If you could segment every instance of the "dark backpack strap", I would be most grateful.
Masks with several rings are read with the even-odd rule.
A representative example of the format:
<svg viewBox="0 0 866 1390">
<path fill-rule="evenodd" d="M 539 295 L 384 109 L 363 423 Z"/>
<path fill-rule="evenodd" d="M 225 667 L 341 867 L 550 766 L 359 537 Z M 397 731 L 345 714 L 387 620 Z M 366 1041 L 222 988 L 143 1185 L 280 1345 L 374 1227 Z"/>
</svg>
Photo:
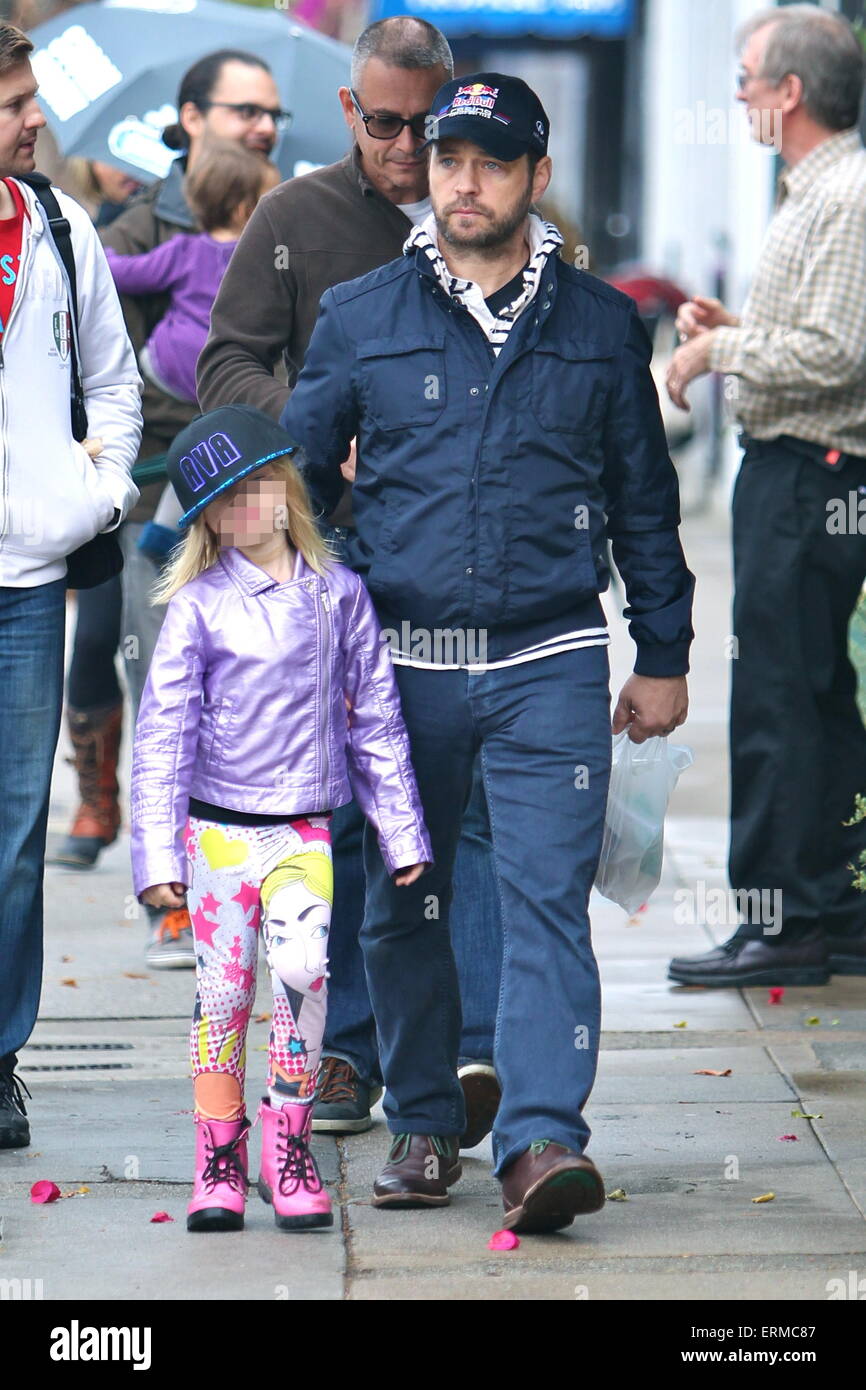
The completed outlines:
<svg viewBox="0 0 866 1390">
<path fill-rule="evenodd" d="M 68 277 L 70 292 L 70 315 L 72 322 L 70 337 L 71 379 L 71 414 L 73 437 L 80 442 L 86 437 L 88 428 L 86 411 L 77 350 L 78 311 L 76 269 L 70 222 L 63 216 L 58 202 L 51 188 L 49 178 L 41 173 L 35 172 L 20 177 L 20 181 L 31 187 L 45 214 L 49 230 Z"/>
</svg>

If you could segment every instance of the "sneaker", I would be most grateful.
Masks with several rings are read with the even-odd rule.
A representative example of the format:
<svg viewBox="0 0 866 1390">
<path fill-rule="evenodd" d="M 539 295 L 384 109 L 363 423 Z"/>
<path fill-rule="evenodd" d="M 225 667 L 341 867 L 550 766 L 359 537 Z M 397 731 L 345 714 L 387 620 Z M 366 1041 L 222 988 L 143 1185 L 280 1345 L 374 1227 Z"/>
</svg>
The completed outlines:
<svg viewBox="0 0 866 1390">
<path fill-rule="evenodd" d="M 181 908 L 163 911 L 153 915 L 151 919 L 151 934 L 145 952 L 145 963 L 152 969 L 170 969 L 187 968 L 196 969 L 195 940 L 188 909 Z"/>
<path fill-rule="evenodd" d="M 371 1108 L 382 1095 L 382 1086 L 368 1087 L 349 1063 L 338 1057 L 323 1057 L 319 1077 L 318 1093 L 313 1112 L 312 1130 L 316 1132 L 345 1133 L 362 1133 L 372 1128 Z"/>
<path fill-rule="evenodd" d="M 501 1089 L 493 1065 L 488 1062 L 472 1062 L 459 1066 L 457 1075 L 464 1097 L 466 1109 L 466 1128 L 460 1139 L 460 1149 L 473 1149 L 491 1132 L 501 1100 Z"/>
<path fill-rule="evenodd" d="M 22 1092 L 30 1098 L 30 1093 L 24 1082 L 14 1075 L 14 1068 L 17 1058 L 3 1058 L 0 1064 L 0 1149 L 26 1147 L 30 1142 L 30 1132 Z"/>
</svg>

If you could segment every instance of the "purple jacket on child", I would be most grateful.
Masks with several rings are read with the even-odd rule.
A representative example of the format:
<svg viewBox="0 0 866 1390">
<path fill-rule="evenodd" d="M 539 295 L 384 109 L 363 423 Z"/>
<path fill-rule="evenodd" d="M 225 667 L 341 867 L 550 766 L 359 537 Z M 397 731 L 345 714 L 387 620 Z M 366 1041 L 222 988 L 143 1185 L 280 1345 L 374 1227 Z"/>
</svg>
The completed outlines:
<svg viewBox="0 0 866 1390">
<path fill-rule="evenodd" d="M 156 326 L 147 344 L 156 373 L 172 392 L 192 402 L 196 401 L 195 364 L 208 336 L 211 310 L 228 263 L 237 241 L 217 241 L 205 233 L 183 234 L 173 237 L 149 251 L 132 255 L 122 254 L 106 247 L 105 252 L 118 292 L 136 295 L 168 292 L 172 300 L 164 316 Z"/>
<path fill-rule="evenodd" d="M 190 882 L 183 838 L 190 797 L 235 810 L 268 815 L 325 813 L 355 798 L 374 827 L 389 872 L 432 860 L 388 647 L 364 585 L 355 573 L 336 562 L 321 577 L 298 555 L 293 579 L 279 583 L 235 548 L 223 548 L 215 565 L 179 590 L 169 602 L 145 686 L 135 735 L 131 795 L 133 880 L 137 896 L 155 883 Z"/>
</svg>

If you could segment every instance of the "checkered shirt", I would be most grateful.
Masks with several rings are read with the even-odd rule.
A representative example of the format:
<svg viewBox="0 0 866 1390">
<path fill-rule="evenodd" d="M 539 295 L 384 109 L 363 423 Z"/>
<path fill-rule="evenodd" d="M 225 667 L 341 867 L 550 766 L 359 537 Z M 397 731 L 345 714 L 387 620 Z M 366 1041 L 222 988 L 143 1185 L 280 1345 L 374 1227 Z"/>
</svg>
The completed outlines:
<svg viewBox="0 0 866 1390">
<path fill-rule="evenodd" d="M 866 457 L 866 153 L 857 130 L 849 129 L 828 138 L 781 176 L 780 202 L 766 233 L 756 273 L 738 326 L 715 329 L 710 359 L 712 369 L 737 378 L 730 395 L 734 416 L 747 433 L 761 440 L 788 435 Z"/>
</svg>

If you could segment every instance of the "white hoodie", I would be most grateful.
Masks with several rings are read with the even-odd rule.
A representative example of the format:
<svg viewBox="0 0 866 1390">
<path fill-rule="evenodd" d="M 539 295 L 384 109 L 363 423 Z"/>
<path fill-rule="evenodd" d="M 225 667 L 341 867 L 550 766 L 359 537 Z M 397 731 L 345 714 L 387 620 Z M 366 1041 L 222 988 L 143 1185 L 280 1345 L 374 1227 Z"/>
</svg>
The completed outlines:
<svg viewBox="0 0 866 1390">
<path fill-rule="evenodd" d="M 69 325 L 66 277 L 37 200 L 30 187 L 16 180 L 30 214 L 24 221 L 20 267 L 11 312 L 0 345 L 0 586 L 30 587 L 61 579 L 66 573 L 65 557 L 99 532 L 108 532 L 118 525 L 140 495 L 131 478 L 142 429 L 140 398 L 142 384 L 114 285 L 98 236 L 82 206 L 56 188 L 52 189 L 71 228 L 77 276 L 79 362 L 87 412 L 89 437 L 101 437 L 104 449 L 94 462 L 71 434 Z"/>
</svg>

